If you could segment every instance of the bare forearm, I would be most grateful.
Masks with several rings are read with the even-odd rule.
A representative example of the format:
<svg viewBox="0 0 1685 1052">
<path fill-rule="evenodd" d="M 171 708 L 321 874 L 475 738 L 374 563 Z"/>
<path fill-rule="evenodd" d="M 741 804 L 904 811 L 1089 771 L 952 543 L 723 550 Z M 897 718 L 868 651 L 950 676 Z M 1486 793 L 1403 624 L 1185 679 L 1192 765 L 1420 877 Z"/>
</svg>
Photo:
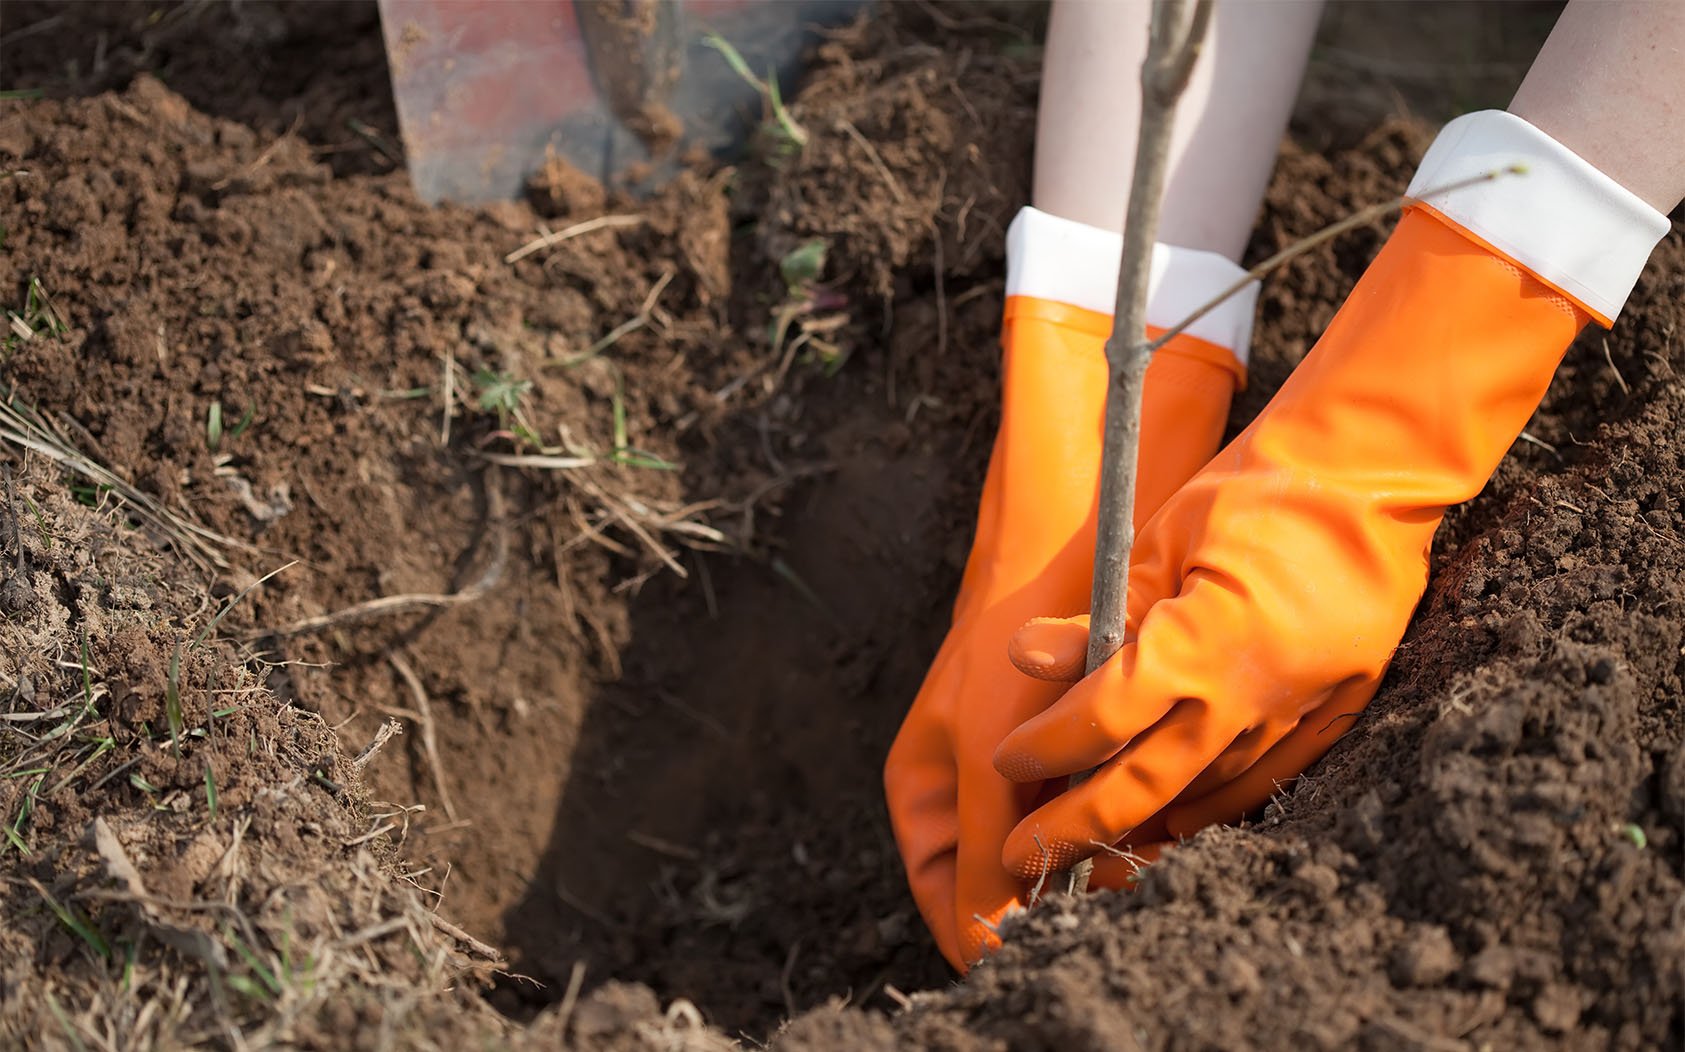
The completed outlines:
<svg viewBox="0 0 1685 1052">
<path fill-rule="evenodd" d="M 1320 0 L 1219 0 L 1206 46 L 1178 110 L 1171 144 L 1171 166 L 1159 221 L 1159 240 L 1237 259 L 1250 234 L 1303 71 L 1322 6 Z M 1139 70 L 1145 51 L 1150 4 L 1143 0 L 1056 0 L 1047 42 L 1036 154 L 1034 201 L 1039 209 L 1102 229 L 1121 230 L 1127 209 L 1140 109 Z"/>
<path fill-rule="evenodd" d="M 1571 0 L 1509 107 L 1510 111 L 1556 139 L 1660 211 L 1668 212 L 1685 198 L 1685 4 L 1670 0 Z"/>
</svg>

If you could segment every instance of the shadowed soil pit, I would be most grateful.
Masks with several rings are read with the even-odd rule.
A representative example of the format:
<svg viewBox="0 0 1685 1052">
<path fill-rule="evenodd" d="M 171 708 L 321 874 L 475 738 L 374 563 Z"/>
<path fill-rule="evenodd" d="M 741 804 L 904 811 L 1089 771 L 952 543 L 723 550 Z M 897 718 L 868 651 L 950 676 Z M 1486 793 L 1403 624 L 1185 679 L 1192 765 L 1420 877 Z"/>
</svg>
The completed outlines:
<svg viewBox="0 0 1685 1052">
<path fill-rule="evenodd" d="M 1680 1042 L 1685 884 L 1681 570 L 1676 326 L 1685 251 L 1664 245 L 1615 332 L 1585 337 L 1486 493 L 1452 514 L 1436 548 L 1436 578 L 1380 696 L 1353 734 L 1250 828 L 1206 832 L 1148 871 L 1137 893 L 1040 911 L 1015 925 L 1002 955 L 953 988 L 907 897 L 877 785 L 880 760 L 943 632 L 994 427 L 1003 228 L 1027 197 L 1039 11 L 897 5 L 821 46 L 791 112 L 811 135 L 800 156 L 690 172 L 643 202 L 556 170 L 520 206 L 422 208 L 380 148 L 394 136 L 371 9 L 346 6 L 335 28 L 288 5 L 163 9 L 13 5 L 5 26 L 47 25 L 6 45 L 4 88 L 41 85 L 54 97 L 0 110 L 0 295 L 31 331 L 0 362 L 8 395 L 156 505 L 225 539 L 195 542 L 140 517 L 128 499 L 12 442 L 1 522 L 9 714 L 0 796 L 8 839 L 3 1033 L 69 1048 L 116 1024 L 165 1042 L 234 1046 L 233 1032 L 312 1047 L 711 1047 L 736 1034 L 795 1047 L 1656 1047 Z M 1286 146 L 1250 254 L 1260 257 L 1403 185 L 1428 138 L 1420 124 L 1344 119 L 1296 118 L 1317 152 Z M 1376 227 L 1296 262 L 1266 286 L 1240 427 L 1301 358 L 1385 236 Z M 505 262 L 541 229 L 620 215 L 603 229 Z M 65 68 L 45 48 L 105 34 L 104 66 Z M 310 50 L 366 59 L 339 79 L 296 74 Z M 230 87 L 208 50 L 244 57 L 268 92 Z M 788 282 L 779 264 L 820 241 L 818 277 Z M 390 719 L 403 732 L 356 762 Z"/>
</svg>

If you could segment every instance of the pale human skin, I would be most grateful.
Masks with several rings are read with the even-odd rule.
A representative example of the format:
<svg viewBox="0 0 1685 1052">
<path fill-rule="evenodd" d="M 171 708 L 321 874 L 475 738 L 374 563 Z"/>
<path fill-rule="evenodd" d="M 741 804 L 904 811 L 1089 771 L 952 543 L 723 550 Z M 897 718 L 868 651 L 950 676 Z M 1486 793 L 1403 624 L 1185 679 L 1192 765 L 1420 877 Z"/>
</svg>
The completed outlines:
<svg viewBox="0 0 1685 1052">
<path fill-rule="evenodd" d="M 1213 252 L 1237 261 L 1250 234 L 1305 67 L 1322 8 L 1321 0 L 1219 0 L 1203 55 L 1179 107 L 1157 240 Z M 1685 4 L 1672 0 L 1571 0 L 1508 108 L 1564 144 L 1657 209 L 1667 213 L 1685 197 Z M 1046 45 L 1034 175 L 1034 205 L 1043 211 L 1098 227 L 1121 230 L 1127 207 L 1139 112 L 1138 68 L 1146 47 L 1150 0 L 1055 0 Z"/>
<path fill-rule="evenodd" d="M 1157 239 L 1172 245 L 1215 252 L 1237 262 L 1250 235 L 1297 94 L 1322 9 L 1321 0 L 1248 0 L 1217 3 L 1200 60 L 1178 106 Z M 1151 0 L 1054 0 L 1046 41 L 1035 158 L 1033 203 L 1039 210 L 1101 228 L 1121 231 L 1127 209 L 1140 110 L 1139 69 L 1146 50 Z"/>
<path fill-rule="evenodd" d="M 1668 213 L 1685 198 L 1685 5 L 1671 0 L 1571 0 L 1507 109 L 1556 139 L 1661 212 Z"/>
</svg>

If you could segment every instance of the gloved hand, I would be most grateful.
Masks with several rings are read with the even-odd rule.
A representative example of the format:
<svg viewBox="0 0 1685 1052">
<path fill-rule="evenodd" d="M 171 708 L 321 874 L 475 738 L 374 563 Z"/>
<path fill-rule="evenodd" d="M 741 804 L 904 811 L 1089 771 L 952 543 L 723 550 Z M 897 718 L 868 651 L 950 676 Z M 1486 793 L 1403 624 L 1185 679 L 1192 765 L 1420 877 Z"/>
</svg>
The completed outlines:
<svg viewBox="0 0 1685 1052">
<path fill-rule="evenodd" d="M 1111 328 L 1111 315 L 1079 305 L 1110 306 L 1119 254 L 1119 236 L 1026 209 L 1009 232 L 1009 293 L 1003 337 L 1003 414 L 983 492 L 974 546 L 964 574 L 951 629 L 892 748 L 884 775 L 889 807 L 915 899 L 943 954 L 961 971 L 994 939 L 989 926 L 1022 901 L 1026 888 L 1000 865 L 1000 851 L 1012 827 L 1034 808 L 1038 787 L 1014 786 L 990 765 L 996 746 L 1008 731 L 1058 698 L 1060 686 L 1018 676 L 1006 659 L 1012 633 L 1034 614 L 1083 611 L 1089 602 L 1095 525 L 1094 512 L 1107 372 L 1102 345 Z M 1137 521 L 1144 520 L 1217 449 L 1242 366 L 1253 303 L 1250 294 L 1232 303 L 1196 335 L 1178 337 L 1158 353 L 1149 370 L 1144 391 Z M 1239 267 L 1214 255 L 1161 248 L 1154 259 L 1160 273 L 1149 318 L 1176 319 L 1240 275 Z M 1100 881 L 1120 882 L 1128 871 L 1122 864 L 1102 870 Z"/>
<path fill-rule="evenodd" d="M 1033 786 L 1102 764 L 1092 779 L 1047 801 L 1012 830 L 1001 855 L 1004 867 L 1024 881 L 1127 837 L 1155 814 L 1173 837 L 1246 814 L 1326 751 L 1371 700 L 1427 582 L 1430 542 L 1448 506 L 1479 492 L 1536 407 L 1561 357 L 1589 315 L 1608 325 L 1668 224 L 1663 216 L 1541 132 L 1510 114 L 1487 112 L 1459 118 L 1444 129 L 1409 191 L 1417 199 L 1324 335 L 1257 419 L 1145 524 L 1133 553 L 1128 610 L 1131 638 L 1114 658 L 1001 741 L 994 764 L 1008 779 Z M 1013 641 L 1014 663 L 1032 676 L 1057 677 L 1086 647 L 1086 620 L 1032 622 Z M 1442 193 L 1430 190 L 1519 163 L 1524 172 Z"/>
</svg>

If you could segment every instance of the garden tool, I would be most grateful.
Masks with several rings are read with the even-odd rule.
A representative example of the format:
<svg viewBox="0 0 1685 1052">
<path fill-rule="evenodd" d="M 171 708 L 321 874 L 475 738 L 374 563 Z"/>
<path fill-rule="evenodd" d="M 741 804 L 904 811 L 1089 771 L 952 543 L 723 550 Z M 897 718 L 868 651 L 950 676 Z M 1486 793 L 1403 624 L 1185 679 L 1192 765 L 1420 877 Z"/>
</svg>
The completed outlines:
<svg viewBox="0 0 1685 1052">
<path fill-rule="evenodd" d="M 847 20 L 865 0 L 504 0 L 380 0 L 381 19 L 407 163 L 418 195 L 425 201 L 483 202 L 518 197 L 528 179 L 553 154 L 603 182 L 642 192 L 654 188 L 698 150 L 724 157 L 740 145 L 762 116 L 764 81 L 790 81 L 818 28 Z M 743 60 L 752 80 L 705 41 L 714 33 Z"/>
</svg>

